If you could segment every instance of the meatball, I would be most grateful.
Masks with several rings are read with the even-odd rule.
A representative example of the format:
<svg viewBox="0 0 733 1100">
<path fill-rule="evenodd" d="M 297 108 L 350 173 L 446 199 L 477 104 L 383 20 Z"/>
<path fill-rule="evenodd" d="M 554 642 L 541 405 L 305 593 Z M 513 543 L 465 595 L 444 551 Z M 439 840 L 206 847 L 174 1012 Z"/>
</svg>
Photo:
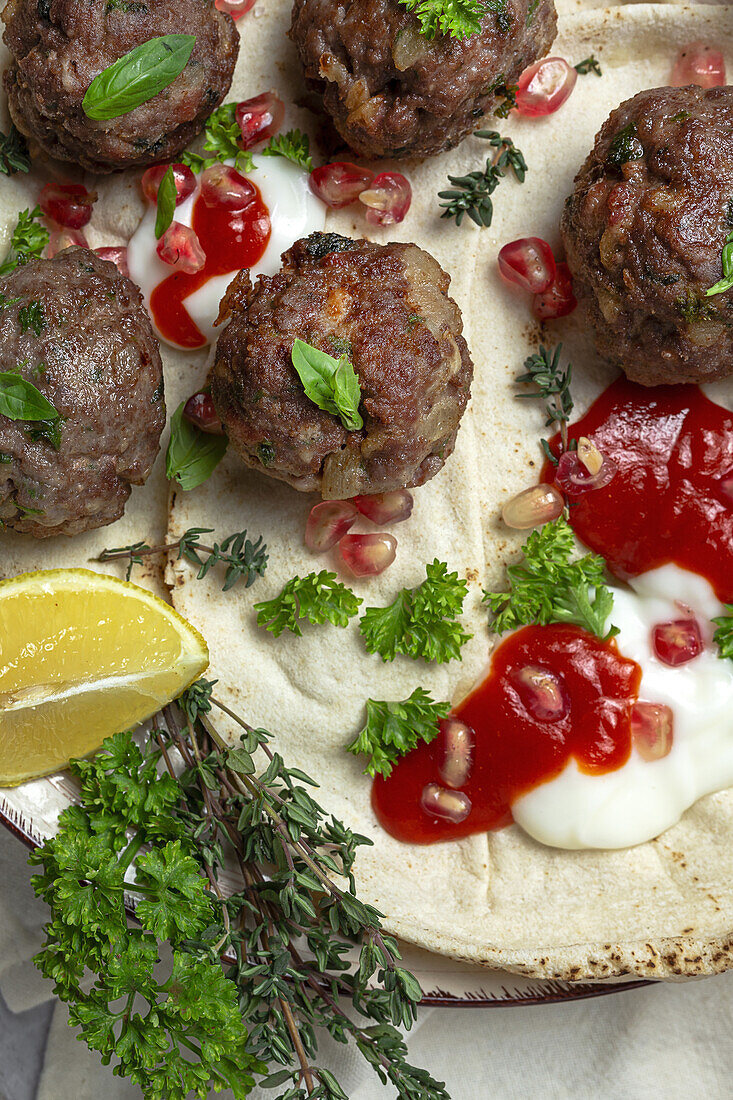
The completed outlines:
<svg viewBox="0 0 733 1100">
<path fill-rule="evenodd" d="M 0 372 L 18 372 L 54 406 L 60 417 L 49 421 L 11 420 L 0 414 L 0 520 L 4 526 L 39 537 L 61 534 L 73 535 L 114 522 L 122 515 L 132 484 L 143 484 L 153 466 L 165 420 L 164 385 L 159 349 L 138 288 L 111 264 L 87 250 L 73 247 L 48 260 L 35 258 L 0 281 Z"/>
<path fill-rule="evenodd" d="M 71 161 L 99 173 L 173 159 L 199 133 L 209 115 L 221 103 L 230 87 L 240 41 L 231 17 L 218 11 L 211 0 L 162 0 L 153 4 L 86 0 L 8 0 L 2 15 L 6 26 L 4 37 L 13 59 L 4 76 L 10 113 L 17 128 L 34 144 L 56 159 Z M 196 42 L 186 69 L 162 92 L 127 114 L 108 121 L 92 121 L 82 110 L 82 101 L 92 79 L 124 55 L 149 39 L 171 33 L 195 34 Z"/>
<path fill-rule="evenodd" d="M 322 92 L 325 107 L 346 143 L 363 157 L 391 157 L 438 154 L 454 146 L 479 126 L 479 120 L 494 102 L 497 86 L 515 82 L 525 67 L 546 53 L 556 36 L 557 18 L 553 0 L 508 0 L 481 15 L 481 32 L 461 40 L 443 34 L 432 40 L 419 32 L 419 19 L 396 0 L 295 0 L 291 31 L 309 84 Z"/>
<path fill-rule="evenodd" d="M 721 280 L 723 248 L 733 229 L 733 87 L 692 87 L 645 90 L 615 110 L 600 131 L 593 149 L 576 178 L 574 194 L 567 201 L 562 220 L 562 234 L 576 292 L 592 324 L 599 353 L 635 381 L 647 385 L 709 381 L 733 373 L 733 289 L 710 297 L 705 292 Z"/>
<path fill-rule="evenodd" d="M 282 270 L 273 277 L 260 276 L 253 288 L 245 271 L 236 279 L 223 303 L 220 319 L 230 321 L 218 341 L 212 377 L 212 398 L 232 445 L 245 462 L 304 491 L 319 490 L 325 499 L 339 499 L 423 484 L 438 472 L 454 448 L 458 427 L 469 397 L 473 371 L 458 307 L 448 294 L 450 279 L 433 257 L 413 244 L 379 244 L 316 232 L 284 253 Z M 296 337 L 333 356 L 348 355 L 359 378 L 363 429 L 347 431 L 339 418 L 321 410 L 308 399 L 290 358 Z"/>
</svg>

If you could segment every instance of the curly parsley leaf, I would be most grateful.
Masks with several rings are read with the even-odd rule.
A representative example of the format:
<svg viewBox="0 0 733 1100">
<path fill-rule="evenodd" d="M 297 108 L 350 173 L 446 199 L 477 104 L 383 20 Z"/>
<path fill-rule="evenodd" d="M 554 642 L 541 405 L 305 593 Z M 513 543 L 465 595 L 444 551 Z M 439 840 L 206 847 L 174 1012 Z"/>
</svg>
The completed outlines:
<svg viewBox="0 0 733 1100">
<path fill-rule="evenodd" d="M 367 700 L 367 720 L 365 726 L 347 748 L 351 754 L 369 756 L 365 772 L 373 777 L 378 774 L 388 777 L 398 759 L 413 749 L 421 742 L 429 743 L 438 735 L 438 723 L 451 710 L 448 702 L 435 702 L 423 688 L 417 687 L 406 701 L 398 702 Z"/>
<path fill-rule="evenodd" d="M 171 84 L 183 71 L 188 63 L 196 41 L 196 36 L 188 34 L 169 34 L 150 39 L 130 51 L 96 76 L 89 85 L 82 102 L 82 108 L 87 117 L 96 120 L 109 120 L 126 114 L 153 98 Z"/>
<path fill-rule="evenodd" d="M 310 152 L 310 140 L 307 134 L 302 133 L 299 129 L 294 129 L 283 134 L 279 134 L 271 138 L 268 144 L 262 151 L 262 155 L 268 157 L 283 157 L 308 172 L 313 172 L 313 161 Z"/>
<path fill-rule="evenodd" d="M 49 241 L 50 234 L 47 228 L 39 223 L 42 213 L 39 205 L 32 210 L 26 209 L 19 214 L 18 221 L 12 233 L 9 252 L 0 267 L 0 277 L 7 275 L 33 257 L 40 257 Z"/>
<path fill-rule="evenodd" d="M 440 34 L 447 35 L 459 39 L 463 39 L 480 32 L 482 18 L 487 6 L 479 0 L 398 0 L 404 7 L 415 13 L 420 23 L 420 33 L 433 40 Z"/>
<path fill-rule="evenodd" d="M 243 150 L 241 146 L 242 133 L 236 118 L 237 103 L 226 103 L 215 110 L 206 122 L 205 133 L 204 150 L 213 154 L 207 158 L 192 150 L 187 150 L 180 156 L 180 162 L 188 166 L 197 174 L 219 162 L 234 161 L 237 170 L 244 173 L 255 170 L 251 152 Z"/>
<path fill-rule="evenodd" d="M 460 658 L 461 648 L 471 637 L 456 620 L 461 613 L 467 592 L 467 582 L 455 573 L 448 573 L 446 563 L 436 560 L 426 566 L 426 580 L 416 588 L 402 590 L 391 605 L 381 608 L 367 607 L 359 623 L 368 652 L 379 654 L 384 662 L 392 661 L 398 653 L 417 659 L 441 663 Z"/>
<path fill-rule="evenodd" d="M 363 426 L 363 419 L 359 411 L 361 391 L 357 375 L 347 354 L 336 358 L 297 338 L 291 352 L 292 363 L 304 387 L 306 396 L 319 408 L 339 418 L 343 426 L 350 431 L 360 430 Z"/>
<path fill-rule="evenodd" d="M 363 601 L 341 582 L 336 581 L 336 574 L 323 570 L 319 573 L 313 572 L 302 578 L 296 576 L 287 582 L 277 597 L 254 605 L 257 614 L 257 623 L 278 638 L 286 629 L 298 636 L 303 635 L 299 620 L 305 620 L 317 626 L 327 621 L 339 627 L 346 627 Z"/>
<path fill-rule="evenodd" d="M 27 173 L 30 169 L 30 159 L 25 139 L 13 124 L 7 135 L 0 131 L 0 173 L 8 176 L 20 172 Z"/>
<path fill-rule="evenodd" d="M 166 475 L 169 480 L 176 480 L 182 489 L 188 491 L 197 487 L 208 479 L 224 456 L 229 442 L 226 435 L 217 435 L 203 432 L 183 416 L 184 403 L 182 401 L 171 418 L 170 427 L 171 433 L 166 455 Z"/>
<path fill-rule="evenodd" d="M 601 638 L 610 638 L 619 632 L 614 626 L 607 630 L 607 621 L 613 609 L 613 596 L 605 582 L 605 561 L 599 556 L 590 553 L 573 561 L 575 545 L 573 531 L 565 518 L 561 517 L 532 532 L 523 548 L 524 559 L 519 563 L 506 567 L 511 589 L 507 592 L 484 593 L 484 602 L 488 603 L 493 619 L 493 628 L 498 634 L 529 624 L 567 623 L 579 626 Z"/>
<path fill-rule="evenodd" d="M 718 628 L 715 632 L 713 640 L 719 648 L 719 657 L 733 659 L 733 604 L 725 604 L 726 614 L 715 618 L 712 621 Z"/>
<path fill-rule="evenodd" d="M 709 297 L 724 293 L 733 288 L 733 230 L 731 230 L 728 235 L 722 250 L 722 278 L 705 292 L 705 296 Z"/>
</svg>

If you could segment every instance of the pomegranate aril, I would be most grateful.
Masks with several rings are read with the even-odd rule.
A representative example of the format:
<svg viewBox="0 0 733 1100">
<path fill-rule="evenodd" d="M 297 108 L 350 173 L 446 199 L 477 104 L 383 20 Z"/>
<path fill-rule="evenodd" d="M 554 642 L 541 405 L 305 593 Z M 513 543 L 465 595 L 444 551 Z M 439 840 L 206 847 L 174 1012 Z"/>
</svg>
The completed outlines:
<svg viewBox="0 0 733 1100">
<path fill-rule="evenodd" d="M 703 650 L 703 643 L 699 624 L 695 618 L 687 618 L 655 625 L 652 632 L 652 642 L 654 653 L 661 662 L 671 667 L 678 667 L 687 663 L 701 654 Z"/>
<path fill-rule="evenodd" d="M 204 202 L 210 206 L 220 205 L 230 210 L 242 210 L 249 205 L 256 197 L 256 191 L 253 185 L 243 176 L 232 167 L 222 164 L 216 164 L 204 171 L 201 176 L 201 196 Z"/>
<path fill-rule="evenodd" d="M 101 258 L 116 265 L 119 270 L 124 276 L 129 277 L 129 270 L 128 263 L 127 248 L 121 247 L 101 247 L 94 249 L 95 253 Z"/>
<path fill-rule="evenodd" d="M 355 576 L 365 576 L 381 574 L 395 560 L 397 541 L 392 535 L 384 533 L 377 534 L 348 534 L 339 541 L 339 548 L 345 564 Z"/>
<path fill-rule="evenodd" d="M 421 808 L 428 814 L 455 823 L 459 823 L 466 819 L 471 812 L 472 804 L 467 795 L 462 792 L 442 788 L 436 783 L 429 783 L 423 789 L 420 802 Z"/>
<path fill-rule="evenodd" d="M 703 42 L 697 41 L 683 48 L 679 53 L 672 70 L 670 85 L 676 87 L 680 86 L 697 85 L 704 88 L 722 86 L 726 84 L 726 66 L 722 51 Z"/>
<path fill-rule="evenodd" d="M 46 249 L 46 257 L 52 258 L 65 249 L 75 246 L 88 248 L 88 242 L 85 235 L 79 230 L 64 228 L 50 230 L 49 242 Z"/>
<path fill-rule="evenodd" d="M 272 137 L 278 132 L 282 125 L 285 113 L 285 105 L 276 95 L 268 92 L 239 103 L 236 109 L 236 119 L 242 135 L 242 147 L 246 150 Z"/>
<path fill-rule="evenodd" d="M 602 464 L 596 473 L 592 473 L 588 468 L 577 451 L 566 451 L 559 459 L 555 477 L 556 483 L 567 496 L 576 496 L 585 492 L 599 489 L 608 485 L 614 478 L 618 469 L 616 461 L 610 456 L 602 457 Z"/>
<path fill-rule="evenodd" d="M 578 304 L 573 292 L 572 279 L 568 265 L 564 261 L 556 264 L 555 276 L 553 281 L 546 291 L 536 295 L 533 301 L 532 313 L 540 321 L 557 319 L 573 312 Z"/>
<path fill-rule="evenodd" d="M 559 721 L 568 713 L 568 701 L 560 680 L 553 672 L 536 666 L 527 666 L 513 673 L 513 680 L 527 711 L 535 718 L 541 721 Z"/>
<path fill-rule="evenodd" d="M 442 755 L 439 767 L 440 778 L 447 786 L 454 789 L 462 787 L 470 777 L 475 736 L 473 729 L 465 723 L 453 718 L 447 718 L 440 722 L 439 727 L 442 738 Z"/>
<path fill-rule="evenodd" d="M 407 489 L 401 489 L 379 494 L 357 496 L 352 499 L 352 503 L 364 517 L 374 524 L 379 525 L 405 521 L 411 514 L 414 502 L 412 495 Z"/>
<path fill-rule="evenodd" d="M 144 197 L 154 206 L 157 202 L 160 185 L 169 168 L 172 169 L 177 194 L 176 199 L 176 206 L 181 204 L 194 192 L 196 185 L 196 179 L 194 173 L 189 167 L 182 164 L 173 164 L 171 165 L 156 165 L 146 170 L 142 176 L 141 185 Z"/>
<path fill-rule="evenodd" d="M 206 257 L 195 231 L 191 228 L 178 222 L 174 221 L 157 243 L 156 252 L 160 259 L 165 263 L 189 275 L 198 272 L 205 266 Z"/>
<path fill-rule="evenodd" d="M 410 207 L 412 196 L 411 185 L 404 175 L 396 172 L 382 172 L 373 178 L 368 189 L 362 191 L 357 198 L 367 207 L 366 219 L 370 224 L 384 226 L 393 225 L 403 221 Z"/>
<path fill-rule="evenodd" d="M 226 14 L 230 14 L 235 21 L 251 10 L 254 6 L 256 0 L 215 0 L 215 7 Z"/>
<path fill-rule="evenodd" d="M 553 284 L 556 271 L 555 259 L 549 244 L 541 238 L 532 237 L 519 239 L 503 246 L 498 255 L 498 264 L 500 273 L 505 280 L 533 294 L 543 293 Z"/>
<path fill-rule="evenodd" d="M 311 550 L 319 553 L 327 551 L 341 541 L 358 517 L 357 509 L 350 502 L 337 500 L 335 501 L 323 501 L 312 508 L 306 524 L 305 537 L 305 544 Z"/>
<path fill-rule="evenodd" d="M 658 760 L 668 755 L 671 750 L 673 739 L 673 712 L 668 705 L 639 701 L 632 706 L 630 718 L 631 733 L 634 746 L 645 761 Z"/>
<path fill-rule="evenodd" d="M 555 486 L 546 484 L 539 484 L 521 492 L 505 503 L 502 509 L 502 519 L 508 527 L 519 530 L 530 529 L 558 518 L 562 514 L 565 504 L 563 496 Z"/>
<path fill-rule="evenodd" d="M 530 117 L 546 116 L 555 112 L 564 104 L 574 89 L 578 75 L 577 71 L 561 57 L 550 57 L 535 63 L 523 71 L 518 80 L 516 95 L 516 108 L 518 113 Z"/>
<path fill-rule="evenodd" d="M 334 162 L 314 169 L 310 176 L 310 187 L 314 194 L 329 207 L 336 209 L 345 207 L 356 201 L 362 192 L 367 189 L 374 178 L 374 173 L 367 169 L 363 169 L 349 162 Z"/>
<path fill-rule="evenodd" d="M 97 198 L 97 193 L 89 191 L 81 184 L 52 183 L 45 184 L 41 192 L 39 204 L 44 215 L 61 227 L 76 230 L 82 229 L 91 219 L 93 206 Z"/>
<path fill-rule="evenodd" d="M 211 394 L 204 391 L 200 391 L 189 398 L 184 407 L 183 416 L 202 431 L 211 434 L 223 434 L 223 429 L 221 421 L 216 411 Z"/>
</svg>

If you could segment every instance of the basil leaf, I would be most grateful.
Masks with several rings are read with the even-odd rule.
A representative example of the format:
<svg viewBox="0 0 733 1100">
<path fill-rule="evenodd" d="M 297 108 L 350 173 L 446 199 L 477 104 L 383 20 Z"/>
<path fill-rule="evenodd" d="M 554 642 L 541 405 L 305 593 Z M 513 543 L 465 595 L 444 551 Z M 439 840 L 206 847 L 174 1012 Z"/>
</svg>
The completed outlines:
<svg viewBox="0 0 733 1100">
<path fill-rule="evenodd" d="M 723 278 L 704 293 L 708 297 L 723 293 L 733 288 L 733 230 L 728 235 L 722 250 L 722 266 Z"/>
<path fill-rule="evenodd" d="M 208 479 L 225 454 L 229 439 L 224 435 L 215 435 L 202 432 L 183 416 L 184 403 L 182 402 L 171 418 L 171 436 L 166 455 L 166 475 L 168 479 L 177 481 L 181 488 L 186 491 L 196 488 Z"/>
<path fill-rule="evenodd" d="M 0 373 L 0 414 L 13 421 L 44 421 L 58 419 L 60 414 L 35 386 L 23 378 L 18 371 Z"/>
<path fill-rule="evenodd" d="M 155 226 L 155 233 L 156 239 L 160 239 L 172 223 L 174 216 L 178 194 L 172 167 L 169 166 L 160 183 L 157 194 L 157 212 Z"/>
<path fill-rule="evenodd" d="M 137 47 L 119 59 L 93 79 L 83 99 L 82 106 L 85 113 L 90 119 L 107 120 L 129 113 L 158 94 L 175 80 L 186 67 L 196 40 L 196 35 L 169 34 L 151 39 Z"/>
<path fill-rule="evenodd" d="M 296 338 L 291 353 L 292 363 L 304 387 L 306 396 L 319 408 L 339 418 L 346 430 L 359 430 L 363 425 L 363 420 L 358 410 L 361 394 L 358 378 L 352 364 L 345 354 L 338 359 Z"/>
</svg>

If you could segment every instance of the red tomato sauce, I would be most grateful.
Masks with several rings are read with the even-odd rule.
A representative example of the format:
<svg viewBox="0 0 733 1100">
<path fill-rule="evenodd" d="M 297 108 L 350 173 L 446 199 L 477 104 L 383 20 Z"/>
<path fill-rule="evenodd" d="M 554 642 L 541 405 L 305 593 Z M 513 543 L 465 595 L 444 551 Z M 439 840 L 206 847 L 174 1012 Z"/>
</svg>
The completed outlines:
<svg viewBox="0 0 733 1100">
<path fill-rule="evenodd" d="M 684 385 L 646 388 L 620 378 L 601 395 L 583 418 L 569 428 L 569 438 L 589 437 L 604 456 L 613 457 L 619 470 L 606 487 L 569 495 L 569 519 L 580 541 L 607 560 L 613 573 L 624 579 L 672 562 L 707 578 L 723 603 L 733 601 L 733 414 L 710 401 L 696 386 Z M 548 461 L 542 470 L 542 481 L 554 481 L 554 466 Z M 560 437 L 555 435 L 550 447 L 557 453 Z"/>
<path fill-rule="evenodd" d="M 642 669 L 633 661 L 620 656 L 613 641 L 604 642 L 575 626 L 527 626 L 507 636 L 493 654 L 489 674 L 455 710 L 455 716 L 473 728 L 475 735 L 472 770 L 462 790 L 472 801 L 472 812 L 459 824 L 427 814 L 420 806 L 421 793 L 428 782 L 442 783 L 439 770 L 443 747 L 442 733 L 428 745 L 423 744 L 399 761 L 388 779 L 376 778 L 372 791 L 372 805 L 383 828 L 400 841 L 416 844 L 432 843 L 501 827 L 512 822 L 511 805 L 517 798 L 560 773 L 573 756 L 583 772 L 602 773 L 620 768 L 629 757 L 631 745 L 630 711 L 638 696 Z M 566 706 L 564 715 L 554 721 L 534 718 L 517 674 L 529 666 L 551 672 L 560 682 Z"/>
<path fill-rule="evenodd" d="M 165 338 L 183 347 L 193 349 L 205 346 L 206 340 L 187 312 L 183 301 L 212 277 L 236 272 L 254 265 L 260 260 L 270 239 L 271 227 L 269 213 L 257 187 L 250 182 L 253 193 L 252 201 L 242 210 L 227 209 L 223 204 L 207 205 L 200 196 L 194 204 L 192 224 L 207 258 L 205 266 L 197 273 L 174 272 L 154 289 L 151 295 L 150 306 L 156 326 Z"/>
</svg>

